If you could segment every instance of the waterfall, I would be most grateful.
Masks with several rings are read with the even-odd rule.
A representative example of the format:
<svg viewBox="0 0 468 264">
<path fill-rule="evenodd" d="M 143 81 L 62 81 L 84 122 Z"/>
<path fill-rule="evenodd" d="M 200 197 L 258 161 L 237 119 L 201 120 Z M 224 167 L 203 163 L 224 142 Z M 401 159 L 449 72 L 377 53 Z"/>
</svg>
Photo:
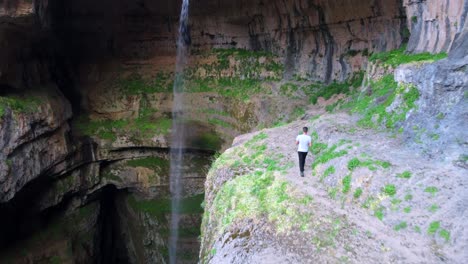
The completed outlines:
<svg viewBox="0 0 468 264">
<path fill-rule="evenodd" d="M 177 261 L 178 228 L 180 217 L 180 203 L 182 195 L 182 181 L 183 159 L 183 155 L 185 144 L 185 130 L 183 117 L 184 113 L 184 70 L 187 64 L 188 50 L 191 41 L 188 24 L 189 10 L 189 0 L 183 0 L 180 17 L 179 26 L 179 33 L 177 41 L 177 50 L 175 76 L 173 91 L 174 100 L 173 98 L 172 119 L 173 117 L 172 129 L 170 173 L 170 181 L 171 203 L 172 208 L 171 219 L 169 243 L 169 264 L 175 264 Z"/>
</svg>

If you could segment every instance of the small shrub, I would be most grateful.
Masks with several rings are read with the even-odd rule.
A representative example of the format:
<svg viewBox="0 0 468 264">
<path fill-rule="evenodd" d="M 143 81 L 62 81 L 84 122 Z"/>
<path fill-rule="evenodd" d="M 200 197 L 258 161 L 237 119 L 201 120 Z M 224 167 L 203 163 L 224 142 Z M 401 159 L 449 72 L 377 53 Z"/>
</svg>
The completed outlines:
<svg viewBox="0 0 468 264">
<path fill-rule="evenodd" d="M 386 194 L 390 196 L 394 196 L 396 193 L 396 189 L 395 185 L 391 184 L 387 184 L 387 186 L 386 184 L 382 191 Z"/>
<path fill-rule="evenodd" d="M 380 220 L 382 221 L 383 219 L 384 214 L 383 210 L 384 212 L 384 207 L 380 207 L 374 211 L 374 216 L 375 216 Z"/>
<path fill-rule="evenodd" d="M 406 207 L 402 210 L 406 213 L 410 213 L 411 211 L 411 207 Z"/>
<path fill-rule="evenodd" d="M 404 198 L 405 201 L 409 201 L 413 199 L 413 196 L 410 194 L 406 194 Z"/>
<path fill-rule="evenodd" d="M 338 189 L 335 187 L 334 188 L 330 188 L 328 192 L 330 198 L 332 199 L 336 199 L 336 197 Z"/>
<path fill-rule="evenodd" d="M 408 179 L 412 177 L 410 176 L 412 176 L 410 171 L 404 171 L 403 173 L 397 174 L 397 177 L 400 178 Z"/>
<path fill-rule="evenodd" d="M 354 171 L 353 170 L 360 166 L 360 160 L 358 158 L 354 158 L 349 161 L 347 166 L 350 171 Z"/>
<path fill-rule="evenodd" d="M 344 177 L 342 181 L 343 187 L 342 192 L 344 193 L 348 193 L 351 188 L 351 175 L 348 175 Z"/>
<path fill-rule="evenodd" d="M 362 188 L 357 188 L 354 193 L 353 196 L 356 200 L 357 199 L 361 196 L 363 191 Z"/>
<path fill-rule="evenodd" d="M 435 234 L 440 227 L 440 221 L 434 221 L 436 222 L 431 222 L 427 231 L 427 233 L 431 235 Z"/>
<path fill-rule="evenodd" d="M 445 229 L 441 229 L 439 233 L 440 236 L 445 239 L 445 240 L 447 243 L 450 239 L 450 233 L 449 231 Z"/>
<path fill-rule="evenodd" d="M 401 221 L 398 225 L 397 224 L 394 228 L 395 231 L 399 231 L 399 230 L 407 228 L 407 224 L 404 220 L 402 223 Z"/>
<path fill-rule="evenodd" d="M 432 213 L 436 212 L 439 208 L 440 207 L 436 204 L 432 204 L 428 209 L 428 211 L 432 212 Z"/>
<path fill-rule="evenodd" d="M 434 197 L 435 195 L 438 191 L 437 187 L 431 186 L 427 187 L 426 187 L 424 191 L 425 192 L 429 193 Z"/>
<path fill-rule="evenodd" d="M 415 226 L 414 229 L 415 232 L 420 233 L 421 233 L 421 228 L 419 226 Z"/>
<path fill-rule="evenodd" d="M 332 174 L 335 173 L 335 167 L 333 166 L 329 166 L 324 172 L 322 177 L 321 180 L 322 180 Z"/>
</svg>

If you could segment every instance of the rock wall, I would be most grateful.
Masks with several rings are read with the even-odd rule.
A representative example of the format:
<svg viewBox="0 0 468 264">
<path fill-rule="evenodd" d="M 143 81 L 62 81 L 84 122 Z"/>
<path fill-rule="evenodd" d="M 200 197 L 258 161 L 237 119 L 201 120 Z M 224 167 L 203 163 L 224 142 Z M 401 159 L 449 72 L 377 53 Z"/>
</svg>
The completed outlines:
<svg viewBox="0 0 468 264">
<path fill-rule="evenodd" d="M 362 69 L 362 65 L 368 53 L 398 48 L 405 37 L 403 31 L 406 27 L 403 10 L 398 1 L 376 1 L 370 4 L 366 1 L 355 0 L 351 1 L 318 1 L 314 2 L 294 0 L 286 1 L 274 1 L 267 4 L 262 1 L 214 1 L 204 0 L 191 3 L 190 25 L 193 49 L 206 50 L 212 48 L 239 48 L 271 51 L 281 56 L 287 68 L 286 76 L 290 79 L 294 74 L 321 81 L 344 80 L 354 72 Z M 59 4 L 52 1 L 50 5 L 55 5 L 61 10 L 54 14 L 56 31 L 75 52 L 76 59 L 86 61 L 92 58 L 123 58 L 128 61 L 145 60 L 163 55 L 174 56 L 178 12 L 180 3 L 144 1 L 139 4 L 124 1 L 102 2 L 98 4 L 93 1 L 71 1 Z"/>
<path fill-rule="evenodd" d="M 29 0 L 0 0 L 0 16 L 9 16 L 16 17 L 21 16 L 28 15 L 32 14 L 34 9 L 33 2 L 32 0 L 28 1 Z"/>
<path fill-rule="evenodd" d="M 468 10 L 468 1 L 464 0 L 442 0 L 444 1 L 430 0 L 417 1 L 409 0 L 404 0 L 404 5 L 406 9 L 407 17 L 407 21 L 411 33 L 411 37 L 408 46 L 408 51 L 416 53 L 427 51 L 434 53 L 451 50 L 455 36 L 466 29 L 465 22 Z"/>
</svg>

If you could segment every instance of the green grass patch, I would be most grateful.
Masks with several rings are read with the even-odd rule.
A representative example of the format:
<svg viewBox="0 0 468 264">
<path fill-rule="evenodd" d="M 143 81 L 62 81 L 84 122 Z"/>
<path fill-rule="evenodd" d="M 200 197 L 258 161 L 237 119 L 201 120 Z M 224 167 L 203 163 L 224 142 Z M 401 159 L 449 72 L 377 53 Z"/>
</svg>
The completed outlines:
<svg viewBox="0 0 468 264">
<path fill-rule="evenodd" d="M 432 62 L 446 58 L 448 54 L 444 53 L 432 54 L 428 52 L 421 53 L 415 54 L 410 54 L 406 53 L 406 46 L 402 46 L 400 49 L 396 49 L 388 52 L 376 53 L 372 55 L 368 60 L 374 62 L 379 62 L 385 65 L 390 65 L 388 66 L 396 67 L 402 64 L 413 62 L 418 62 L 423 61 Z"/>
<path fill-rule="evenodd" d="M 348 154 L 349 153 L 345 150 L 338 150 L 338 148 L 342 146 L 345 142 L 338 143 L 328 147 L 328 145 L 324 143 L 319 141 L 318 135 L 315 131 L 311 134 L 312 140 L 311 152 L 315 155 L 315 159 L 313 163 L 312 164 L 312 169 L 314 169 L 320 164 L 324 164 L 331 160 Z"/>
<path fill-rule="evenodd" d="M 308 225 L 309 219 L 301 219 L 300 214 L 291 212 L 291 204 L 302 202 L 289 195 L 287 182 L 276 179 L 272 171 L 257 172 L 237 177 L 230 181 L 224 184 L 217 194 L 213 204 L 214 210 L 211 217 L 216 217 L 221 224 L 223 229 L 232 223 L 236 219 L 265 215 L 269 221 L 274 222 L 277 226 L 278 230 L 282 231 L 290 229 L 293 225 Z"/>
<path fill-rule="evenodd" d="M 142 107 L 139 111 L 139 117 L 132 119 L 128 119 L 112 120 L 108 119 L 98 120 L 92 120 L 85 116 L 82 116 L 76 119 L 73 124 L 82 135 L 95 136 L 102 139 L 115 141 L 118 136 L 125 136 L 133 140 L 139 140 L 151 138 L 152 136 L 161 134 L 165 135 L 169 134 L 172 124 L 172 120 L 167 118 L 156 118 L 152 115 L 155 111 L 154 109 Z"/>
<path fill-rule="evenodd" d="M 394 227 L 395 232 L 396 231 L 400 231 L 401 229 L 405 229 L 407 228 L 407 224 L 404 220 L 403 222 L 401 222 Z"/>
<path fill-rule="evenodd" d="M 427 187 L 424 190 L 424 192 L 426 192 L 432 195 L 432 197 L 436 197 L 435 196 L 438 191 L 437 187 L 431 186 Z"/>
<path fill-rule="evenodd" d="M 397 128 L 397 125 L 406 119 L 406 114 L 412 109 L 416 107 L 415 103 L 419 98 L 420 95 L 418 90 L 415 86 L 409 85 L 398 85 L 395 81 L 393 75 L 389 74 L 378 80 L 371 82 L 370 89 L 361 93 L 355 93 L 349 98 L 347 103 L 343 104 L 343 108 L 350 109 L 351 112 L 362 114 L 362 118 L 358 121 L 358 125 L 365 128 L 378 128 L 382 126 L 388 129 L 393 129 Z M 387 110 L 389 106 L 391 106 L 397 98 L 401 98 L 400 103 L 397 107 L 393 107 L 391 110 Z"/>
<path fill-rule="evenodd" d="M 352 171 L 359 167 L 360 165 L 360 160 L 358 158 L 354 158 L 349 161 L 347 166 L 350 171 Z"/>
<path fill-rule="evenodd" d="M 351 188 L 351 175 L 349 175 L 345 176 L 342 180 L 342 186 L 343 184 L 342 192 L 344 193 L 348 193 Z"/>
<path fill-rule="evenodd" d="M 397 192 L 396 187 L 394 184 L 389 184 L 385 185 L 382 189 L 382 192 L 390 196 L 394 196 L 396 193 Z"/>
<path fill-rule="evenodd" d="M 347 166 L 350 171 L 354 171 L 356 168 L 361 167 L 367 167 L 369 170 L 373 171 L 377 170 L 377 166 L 379 166 L 386 169 L 390 167 L 391 165 L 390 163 L 386 161 L 377 160 L 369 159 L 371 158 L 361 160 L 356 157 L 350 160 L 349 159 Z"/>
<path fill-rule="evenodd" d="M 449 242 L 450 240 L 450 233 L 449 231 L 445 229 L 441 229 L 439 232 L 439 235 L 443 238 L 444 238 L 446 242 Z"/>
<path fill-rule="evenodd" d="M 429 212 L 433 213 L 437 211 L 437 210 L 441 208 L 436 204 L 432 204 L 428 209 Z"/>
<path fill-rule="evenodd" d="M 411 211 L 411 207 L 407 206 L 409 207 L 406 207 L 402 210 L 406 213 L 410 213 Z"/>
<path fill-rule="evenodd" d="M 405 171 L 396 175 L 398 176 L 396 177 L 401 178 L 407 179 L 411 178 L 412 175 L 410 171 Z"/>
<path fill-rule="evenodd" d="M 333 166 L 329 166 L 324 172 L 321 178 L 321 181 L 330 175 L 334 173 L 335 173 L 335 167 Z"/>
<path fill-rule="evenodd" d="M 312 104 L 316 104 L 319 98 L 323 98 L 327 100 L 337 94 L 345 94 L 345 95 L 349 94 L 352 88 L 358 88 L 361 84 L 364 76 L 364 72 L 358 72 L 353 75 L 353 77 L 349 78 L 346 82 L 340 83 L 335 81 L 330 84 L 326 86 L 319 84 L 313 84 L 308 86 L 306 92 L 309 96 L 309 100 Z"/>
<path fill-rule="evenodd" d="M 304 116 L 306 112 L 304 108 L 299 106 L 294 109 L 292 114 L 290 115 L 292 116 L 291 120 L 294 120 L 300 118 Z"/>
<path fill-rule="evenodd" d="M 330 198 L 334 200 L 335 200 L 338 192 L 338 188 L 336 187 L 332 187 L 334 188 L 329 188 L 328 193 Z"/>
<path fill-rule="evenodd" d="M 433 221 L 435 222 L 431 222 L 428 228 L 427 232 L 429 235 L 433 235 L 434 234 L 439 230 L 440 226 L 440 221 Z"/>
<path fill-rule="evenodd" d="M 379 220 L 383 221 L 384 213 L 384 207 L 380 207 L 374 210 L 374 216 L 378 218 Z"/>
<path fill-rule="evenodd" d="M 354 193 L 353 196 L 355 199 L 361 198 L 359 197 L 361 196 L 363 192 L 362 188 L 357 188 Z"/>
</svg>

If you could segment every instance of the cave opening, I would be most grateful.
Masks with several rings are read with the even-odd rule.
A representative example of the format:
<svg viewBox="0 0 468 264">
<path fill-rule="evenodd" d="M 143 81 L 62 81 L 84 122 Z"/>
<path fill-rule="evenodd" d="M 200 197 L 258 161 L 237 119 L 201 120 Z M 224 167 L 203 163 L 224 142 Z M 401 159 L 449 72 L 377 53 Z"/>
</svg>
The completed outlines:
<svg viewBox="0 0 468 264">
<path fill-rule="evenodd" d="M 117 194 L 118 191 L 114 185 L 109 185 L 102 188 L 100 196 L 100 208 L 98 222 L 98 243 L 95 244 L 98 246 L 97 252 L 99 252 L 99 260 L 97 263 L 103 264 L 122 263 L 130 263 L 127 250 L 124 240 L 121 234 L 121 226 L 120 217 L 117 210 L 116 204 Z"/>
</svg>

